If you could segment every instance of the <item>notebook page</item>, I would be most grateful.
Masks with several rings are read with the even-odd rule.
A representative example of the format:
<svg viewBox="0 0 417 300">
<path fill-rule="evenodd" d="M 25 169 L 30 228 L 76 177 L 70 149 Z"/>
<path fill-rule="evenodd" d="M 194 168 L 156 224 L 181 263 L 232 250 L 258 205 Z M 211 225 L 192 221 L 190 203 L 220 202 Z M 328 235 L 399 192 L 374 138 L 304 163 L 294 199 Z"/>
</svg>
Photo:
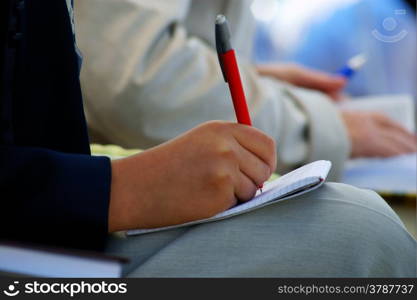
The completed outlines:
<svg viewBox="0 0 417 300">
<path fill-rule="evenodd" d="M 253 210 L 264 206 L 268 203 L 274 202 L 289 195 L 300 192 L 318 185 L 323 182 L 326 178 L 331 166 L 331 162 L 322 160 L 311 163 L 299 168 L 264 185 L 263 192 L 258 191 L 253 199 L 222 212 L 210 218 L 191 222 L 183 224 L 151 229 L 141 229 L 131 230 L 127 232 L 128 235 L 143 234 L 163 230 L 197 224 L 219 220 Z"/>
<path fill-rule="evenodd" d="M 417 153 L 414 153 L 387 158 L 377 158 L 357 159 L 348 161 L 346 165 L 342 180 L 342 182 L 359 187 L 371 189 L 378 192 L 399 195 L 416 194 L 417 190 L 417 174 L 416 170 L 417 162 Z"/>
<path fill-rule="evenodd" d="M 222 217 L 238 213 L 242 211 L 246 211 L 270 201 L 272 201 L 281 197 L 300 190 L 304 187 L 309 187 L 320 182 L 320 181 L 325 179 L 330 169 L 330 162 L 326 161 L 317 161 L 304 166 L 289 173 L 271 182 L 265 184 L 262 193 L 258 190 L 256 196 L 251 200 L 220 213 L 211 218 Z"/>
<path fill-rule="evenodd" d="M 410 95 L 380 95 L 378 96 L 371 96 L 355 98 L 353 100 L 341 102 L 337 105 L 343 110 L 353 110 L 377 112 L 384 114 L 391 118 L 406 128 L 410 131 L 414 132 L 416 131 L 415 124 L 414 98 Z"/>
</svg>

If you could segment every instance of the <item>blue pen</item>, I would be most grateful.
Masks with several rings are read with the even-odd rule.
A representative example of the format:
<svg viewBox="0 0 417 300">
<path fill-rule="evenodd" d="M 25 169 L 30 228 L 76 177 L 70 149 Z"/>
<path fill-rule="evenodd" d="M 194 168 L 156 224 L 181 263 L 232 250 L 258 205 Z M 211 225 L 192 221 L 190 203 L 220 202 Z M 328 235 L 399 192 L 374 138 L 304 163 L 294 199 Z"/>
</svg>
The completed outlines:
<svg viewBox="0 0 417 300">
<path fill-rule="evenodd" d="M 367 60 L 366 56 L 364 54 L 360 54 L 350 59 L 344 67 L 336 73 L 348 79 L 352 78 L 355 73 L 360 69 L 361 69 L 366 62 Z"/>
</svg>

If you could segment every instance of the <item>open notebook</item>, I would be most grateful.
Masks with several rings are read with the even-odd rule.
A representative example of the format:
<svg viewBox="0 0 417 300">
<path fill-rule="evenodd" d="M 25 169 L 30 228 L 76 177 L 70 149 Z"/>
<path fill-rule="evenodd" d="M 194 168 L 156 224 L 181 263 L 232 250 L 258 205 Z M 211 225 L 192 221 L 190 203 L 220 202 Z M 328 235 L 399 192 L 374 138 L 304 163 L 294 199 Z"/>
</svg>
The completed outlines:
<svg viewBox="0 0 417 300">
<path fill-rule="evenodd" d="M 380 95 L 378 96 L 371 96 L 356 98 L 349 101 L 344 101 L 339 103 L 339 108 L 343 110 L 353 111 L 357 111 L 378 112 L 386 115 L 403 126 L 405 128 L 412 132 L 415 132 L 415 104 L 412 96 L 406 95 Z"/>
<path fill-rule="evenodd" d="M 415 197 L 417 193 L 417 173 L 416 169 L 417 161 L 417 153 L 415 153 L 387 158 L 377 158 L 359 159 L 351 160 L 346 163 L 345 170 L 343 175 L 342 182 L 362 188 L 372 189 L 385 196 L 404 196 Z"/>
<path fill-rule="evenodd" d="M 240 204 L 236 206 L 207 219 L 203 219 L 178 225 L 149 229 L 141 229 L 131 230 L 126 233 L 129 235 L 135 235 L 148 233 L 175 228 L 220 220 L 251 211 L 298 195 L 312 191 L 321 185 L 325 180 L 331 168 L 331 162 L 322 160 L 311 163 L 297 169 L 273 181 L 269 182 L 264 185 L 263 192 L 258 191 L 253 199 L 245 203 Z"/>
</svg>

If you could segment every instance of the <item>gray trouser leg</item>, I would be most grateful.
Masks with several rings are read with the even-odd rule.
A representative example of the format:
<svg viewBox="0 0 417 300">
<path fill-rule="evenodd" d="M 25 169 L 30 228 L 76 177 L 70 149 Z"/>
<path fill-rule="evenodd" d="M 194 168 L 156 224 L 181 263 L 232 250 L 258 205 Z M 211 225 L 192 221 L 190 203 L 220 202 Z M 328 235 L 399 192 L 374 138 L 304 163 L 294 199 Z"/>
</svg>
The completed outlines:
<svg viewBox="0 0 417 300">
<path fill-rule="evenodd" d="M 416 277 L 416 242 L 406 230 L 399 218 L 381 198 L 371 191 L 360 190 L 347 185 L 328 183 L 316 191 L 245 214 L 225 220 L 186 228 L 110 241 L 108 249 L 109 253 L 127 256 L 133 260 L 126 268 L 126 275 L 134 277 L 372 277 Z"/>
</svg>

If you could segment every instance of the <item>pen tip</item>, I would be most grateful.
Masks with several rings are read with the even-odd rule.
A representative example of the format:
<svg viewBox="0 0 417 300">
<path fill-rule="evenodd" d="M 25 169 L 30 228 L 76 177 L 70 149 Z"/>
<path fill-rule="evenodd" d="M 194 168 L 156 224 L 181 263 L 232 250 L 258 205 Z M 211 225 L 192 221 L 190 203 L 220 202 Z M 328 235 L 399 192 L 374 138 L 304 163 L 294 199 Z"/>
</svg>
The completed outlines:
<svg viewBox="0 0 417 300">
<path fill-rule="evenodd" d="M 367 61 L 367 57 L 364 53 L 360 53 L 362 54 L 357 55 L 349 60 L 348 64 L 352 69 L 357 70 L 361 68 Z"/>
</svg>

